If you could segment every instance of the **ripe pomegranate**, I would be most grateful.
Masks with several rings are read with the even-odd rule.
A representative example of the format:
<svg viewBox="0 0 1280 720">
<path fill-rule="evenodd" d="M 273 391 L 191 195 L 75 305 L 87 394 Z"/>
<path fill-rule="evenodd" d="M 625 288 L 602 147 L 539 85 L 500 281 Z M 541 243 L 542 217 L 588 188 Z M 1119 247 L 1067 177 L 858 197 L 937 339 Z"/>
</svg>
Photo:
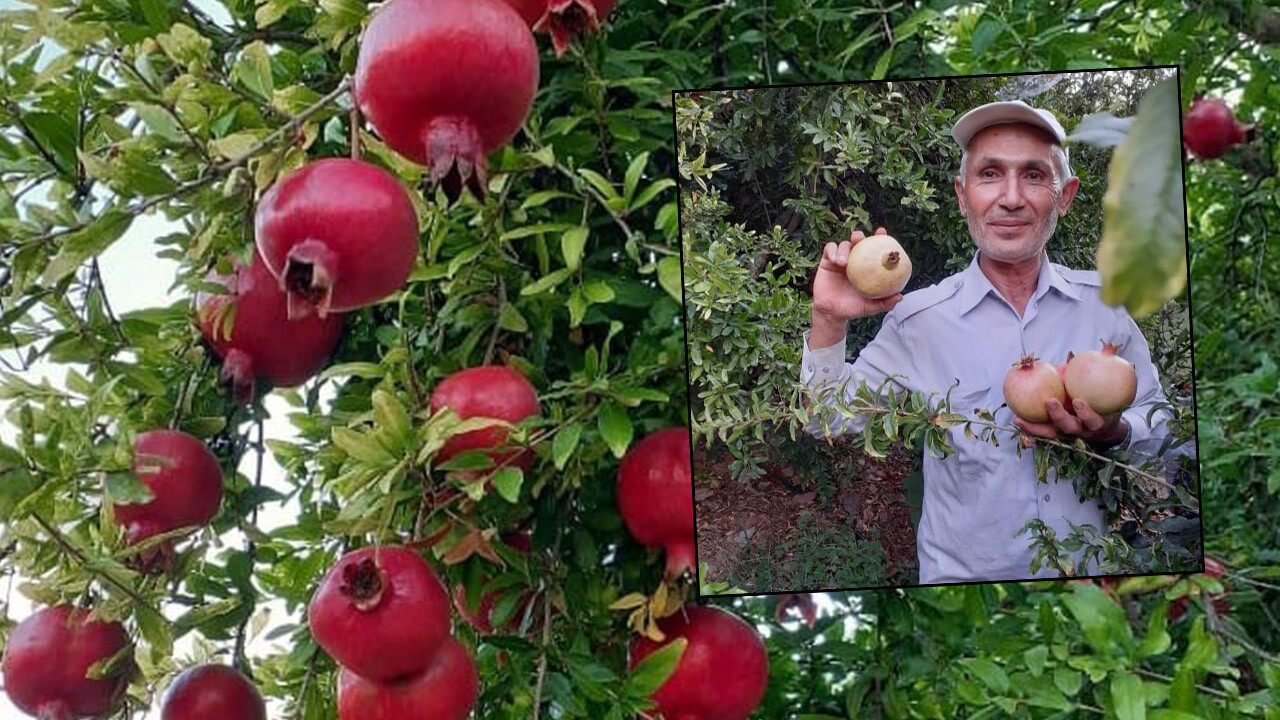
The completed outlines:
<svg viewBox="0 0 1280 720">
<path fill-rule="evenodd" d="M 1065 375 L 1067 363 L 1063 363 L 1054 366 L 1063 385 L 1064 398 L 1062 402 L 1064 409 L 1070 414 L 1074 415 L 1073 397 L 1065 390 Z M 1074 353 L 1068 351 L 1067 362 L 1069 363 L 1074 356 Z"/>
<path fill-rule="evenodd" d="M 759 635 L 745 622 L 729 612 L 713 607 L 687 606 L 681 612 L 658 621 L 658 626 L 668 638 L 661 644 L 641 636 L 631 645 L 630 664 L 632 668 L 651 653 L 677 638 L 684 638 L 689 642 L 674 672 L 652 697 L 663 717 L 675 720 L 745 720 L 762 700 L 768 680 L 768 657 Z"/>
<path fill-rule="evenodd" d="M 466 369 L 449 375 L 435 388 L 430 399 L 430 407 L 433 414 L 448 406 L 463 419 L 482 417 L 516 423 L 539 412 L 538 397 L 532 384 L 519 372 L 509 367 L 490 365 Z M 501 447 L 507 443 L 509 432 L 505 427 L 490 427 L 463 433 L 450 438 L 437 455 L 437 461 L 442 463 L 463 452 Z M 516 449 L 503 453 L 493 453 L 494 461 L 500 463 L 514 455 L 515 460 L 508 464 L 528 470 L 533 460 L 532 453 L 524 449 Z"/>
<path fill-rule="evenodd" d="M 557 56 L 562 56 L 574 38 L 586 32 L 598 32 L 603 22 L 617 5 L 617 0 L 506 0 L 521 16 L 534 32 L 549 33 Z"/>
<path fill-rule="evenodd" d="M 870 235 L 852 246 L 846 266 L 846 276 L 857 291 L 869 299 L 879 299 L 891 297 L 899 293 L 905 287 L 911 276 L 912 266 L 910 258 L 895 238 L 887 235 Z"/>
<path fill-rule="evenodd" d="M 450 634 L 449 597 L 442 583 L 427 564 L 415 551 L 399 546 L 370 546 L 347 553 L 327 572 L 308 608 L 308 619 L 313 636 L 321 647 L 340 664 L 369 680 L 384 681 L 422 671 Z"/>
<path fill-rule="evenodd" d="M 86 674 L 97 662 L 109 660 L 129 644 L 129 638 L 121 623 L 91 620 L 89 611 L 62 605 L 41 609 L 17 625 L 9 636 L 0 665 L 5 691 L 12 703 L 26 713 L 42 720 L 69 720 L 107 715 L 122 697 L 128 682 L 128 673 L 119 670 L 109 678 L 89 679 Z"/>
<path fill-rule="evenodd" d="M 1183 145 L 1201 159 L 1214 159 L 1223 155 L 1234 146 L 1245 141 L 1250 128 L 1238 122 L 1231 109 L 1220 99 L 1201 98 L 1194 101 L 1191 107 L 1183 118 Z"/>
<path fill-rule="evenodd" d="M 375 304 L 400 289 L 408 278 L 418 253 L 419 227 L 416 211 L 399 180 L 377 166 L 350 159 L 332 158 L 313 162 L 277 181 L 263 197 L 255 215 L 256 245 L 266 265 L 287 295 L 288 319 L 300 319 L 314 310 L 321 316 Z"/>
<path fill-rule="evenodd" d="M 1067 363 L 1062 379 L 1067 393 L 1072 397 L 1082 399 L 1097 413 L 1104 416 L 1112 416 L 1127 408 L 1135 400 L 1137 380 L 1136 372 L 1132 363 L 1115 354 L 1119 346 L 1103 341 L 1101 351 L 1090 350 L 1074 354 Z"/>
<path fill-rule="evenodd" d="M 461 644 L 452 638 L 446 638 L 421 671 L 384 683 L 373 682 L 345 668 L 341 670 L 338 681 L 338 715 L 341 720 L 461 720 L 469 715 L 478 695 L 478 678 L 474 663 Z"/>
<path fill-rule="evenodd" d="M 1224 583 L 1224 592 L 1220 594 L 1211 594 L 1208 599 L 1213 603 L 1214 611 L 1221 616 L 1230 611 L 1230 603 L 1228 599 L 1230 587 Z M 1206 555 L 1204 559 L 1204 575 L 1220 579 L 1225 577 L 1226 572 L 1224 564 L 1215 558 Z M 1170 621 L 1176 621 L 1185 615 L 1188 604 L 1188 597 L 1184 596 L 1175 599 L 1171 604 L 1169 612 Z"/>
<path fill-rule="evenodd" d="M 273 386 L 290 387 L 302 383 L 324 367 L 342 334 L 344 321 L 341 315 L 334 314 L 324 317 L 314 315 L 289 321 L 287 296 L 256 252 L 248 266 L 236 262 L 236 276 L 230 277 L 212 273 L 207 279 L 228 288 L 228 294 L 201 294 L 196 297 L 199 327 L 204 337 L 222 359 L 222 379 L 230 384 L 238 401 L 246 405 L 253 397 L 256 378 L 264 378 Z M 230 334 L 226 332 L 228 318 L 231 324 Z"/>
<path fill-rule="evenodd" d="M 222 475 L 217 458 L 200 440 L 184 432 L 159 428 L 142 434 L 135 438 L 133 468 L 134 476 L 149 488 L 154 497 L 145 503 L 114 503 L 113 508 L 115 519 L 126 531 L 127 543 L 133 544 L 153 536 L 181 528 L 207 524 L 218 512 L 223 494 Z M 141 559 L 145 569 L 152 569 L 158 558 L 171 559 L 171 545 L 166 542 Z"/>
<path fill-rule="evenodd" d="M 178 675 L 166 692 L 161 709 L 161 720 L 266 720 L 266 708 L 262 697 L 256 687 L 247 678 L 234 668 L 222 665 L 211 664 L 189 668 Z"/>
<path fill-rule="evenodd" d="M 654 432 L 637 443 L 625 456 L 620 466 L 617 485 L 617 494 L 620 511 L 631 535 L 643 545 L 662 545 L 666 551 L 666 575 L 672 579 L 696 567 L 690 444 L 688 430 L 684 427 L 671 427 Z"/>
<path fill-rule="evenodd" d="M 1045 404 L 1048 399 L 1055 398 L 1065 405 L 1066 399 L 1063 383 L 1055 366 L 1029 355 L 1024 355 L 1006 374 L 1003 384 L 1003 394 L 1005 401 L 1016 416 L 1030 422 L 1041 423 L 1049 421 L 1049 416 Z"/>
<path fill-rule="evenodd" d="M 391 0 L 374 15 L 364 34 L 356 65 L 354 93 L 360 109 L 381 138 L 400 155 L 428 167 L 432 182 L 441 182 L 450 201 L 456 200 L 465 185 L 479 199 L 485 192 L 487 154 L 511 141 L 527 116 L 539 83 L 538 49 L 524 19 L 503 0 Z"/>
</svg>

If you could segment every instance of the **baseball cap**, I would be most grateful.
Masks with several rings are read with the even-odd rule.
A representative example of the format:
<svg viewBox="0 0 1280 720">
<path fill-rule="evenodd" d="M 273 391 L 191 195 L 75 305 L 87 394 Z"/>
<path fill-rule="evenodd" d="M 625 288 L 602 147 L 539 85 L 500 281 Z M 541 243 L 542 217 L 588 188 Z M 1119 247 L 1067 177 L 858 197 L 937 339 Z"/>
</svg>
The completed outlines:
<svg viewBox="0 0 1280 720">
<path fill-rule="evenodd" d="M 1051 112 L 1041 109 L 1033 108 L 1020 100 L 994 102 L 979 106 L 965 113 L 954 125 L 951 134 L 962 149 L 966 148 L 971 138 L 981 130 L 992 125 L 1010 123 L 1025 123 L 1039 127 L 1049 132 L 1066 151 L 1065 143 L 1066 134 L 1062 126 Z"/>
</svg>

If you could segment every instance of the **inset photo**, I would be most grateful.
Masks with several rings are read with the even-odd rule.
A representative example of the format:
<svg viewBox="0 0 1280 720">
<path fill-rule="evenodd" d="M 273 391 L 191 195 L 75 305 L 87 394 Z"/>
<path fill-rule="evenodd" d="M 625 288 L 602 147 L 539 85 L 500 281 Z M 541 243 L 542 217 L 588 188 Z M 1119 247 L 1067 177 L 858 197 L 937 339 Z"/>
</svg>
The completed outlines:
<svg viewBox="0 0 1280 720">
<path fill-rule="evenodd" d="M 690 392 L 698 565 L 704 594 L 757 593 L 1200 572 L 1203 560 L 1178 71 L 1172 66 L 1120 70 L 678 91 L 674 97 Z"/>
</svg>

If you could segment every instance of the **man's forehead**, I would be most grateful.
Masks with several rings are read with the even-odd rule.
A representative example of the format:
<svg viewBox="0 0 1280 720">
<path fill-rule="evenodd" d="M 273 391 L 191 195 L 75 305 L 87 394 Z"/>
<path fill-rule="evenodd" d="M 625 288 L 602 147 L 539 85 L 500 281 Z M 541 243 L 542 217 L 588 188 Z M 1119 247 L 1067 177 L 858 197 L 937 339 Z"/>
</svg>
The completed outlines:
<svg viewBox="0 0 1280 720">
<path fill-rule="evenodd" d="M 1023 123 L 1006 123 L 988 126 L 977 132 L 970 140 L 967 150 L 971 153 L 990 152 L 1000 145 L 1008 145 L 1018 143 L 1031 143 L 1044 146 L 1044 152 L 1046 157 L 1050 151 L 1050 147 L 1057 144 L 1052 135 L 1042 128 Z"/>
</svg>

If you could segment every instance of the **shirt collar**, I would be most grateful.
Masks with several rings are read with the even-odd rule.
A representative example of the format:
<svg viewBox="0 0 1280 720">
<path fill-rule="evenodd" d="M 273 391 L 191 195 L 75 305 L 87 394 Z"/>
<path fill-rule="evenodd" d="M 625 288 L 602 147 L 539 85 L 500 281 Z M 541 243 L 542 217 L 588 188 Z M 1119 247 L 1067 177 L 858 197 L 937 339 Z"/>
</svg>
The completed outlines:
<svg viewBox="0 0 1280 720">
<path fill-rule="evenodd" d="M 962 316 L 972 309 L 989 294 L 999 294 L 978 265 L 979 251 L 975 253 L 970 265 L 961 274 L 962 286 L 959 311 Z M 1079 292 L 1062 274 L 1059 269 L 1050 263 L 1046 252 L 1042 251 L 1037 287 L 1032 297 L 1037 300 L 1052 289 L 1075 301 L 1080 301 Z"/>
</svg>

